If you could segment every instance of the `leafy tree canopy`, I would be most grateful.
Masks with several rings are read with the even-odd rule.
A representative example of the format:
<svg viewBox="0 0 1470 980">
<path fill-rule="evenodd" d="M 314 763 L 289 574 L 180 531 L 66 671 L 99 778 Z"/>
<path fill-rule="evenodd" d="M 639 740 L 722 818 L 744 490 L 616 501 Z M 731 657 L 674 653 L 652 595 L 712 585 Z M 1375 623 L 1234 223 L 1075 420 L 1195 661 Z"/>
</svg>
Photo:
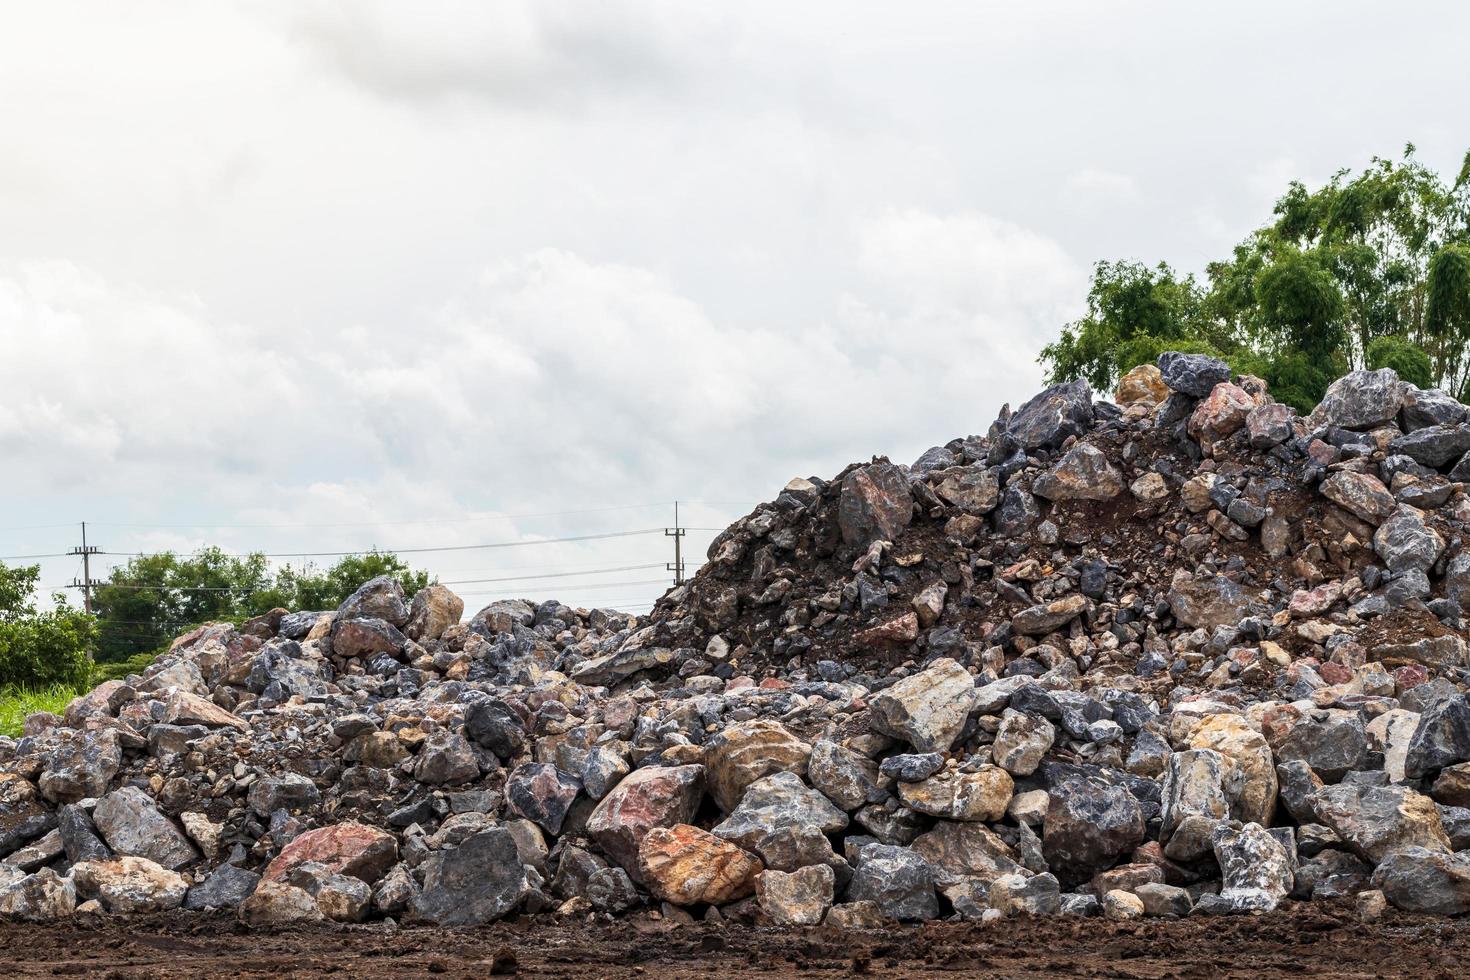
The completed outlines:
<svg viewBox="0 0 1470 980">
<path fill-rule="evenodd" d="M 297 610 L 326 610 L 335 608 L 362 583 L 383 573 L 395 576 L 410 595 L 431 582 L 429 573 L 411 568 L 396 555 L 377 551 L 345 557 L 325 570 L 309 564 L 299 568 L 288 565 L 273 573 L 263 553 L 231 556 L 216 548 L 206 548 L 195 554 L 182 556 L 170 552 L 136 557 L 111 573 L 108 583 L 95 592 L 93 603 L 100 622 L 100 659 L 110 661 L 157 649 L 179 634 L 207 621 L 237 621 L 278 608 Z"/>
<path fill-rule="evenodd" d="M 1414 383 L 1470 395 L 1470 155 L 1451 184 L 1418 162 L 1411 144 L 1399 161 L 1377 158 L 1358 174 L 1343 169 L 1316 191 L 1294 181 L 1275 205 L 1272 220 L 1246 237 L 1227 258 L 1207 265 L 1205 281 L 1177 273 L 1166 263 L 1098 262 L 1084 317 L 1064 327 L 1058 340 L 1044 347 L 1040 357 L 1052 382 L 1082 378 L 1102 391 L 1113 387 L 1122 373 L 1170 348 L 1224 357 L 1238 372 L 1256 374 L 1268 380 L 1276 397 L 1305 411 L 1317 403 L 1328 384 L 1343 372 L 1362 366 L 1392 366 Z"/>
<path fill-rule="evenodd" d="M 68 606 L 63 595 L 54 596 L 55 607 L 46 612 L 37 612 L 33 598 L 40 566 L 10 568 L 0 565 L 0 688 L 11 686 L 30 688 L 57 684 L 78 685 L 88 679 L 92 666 L 91 651 L 96 641 L 97 631 L 94 618 Z"/>
</svg>

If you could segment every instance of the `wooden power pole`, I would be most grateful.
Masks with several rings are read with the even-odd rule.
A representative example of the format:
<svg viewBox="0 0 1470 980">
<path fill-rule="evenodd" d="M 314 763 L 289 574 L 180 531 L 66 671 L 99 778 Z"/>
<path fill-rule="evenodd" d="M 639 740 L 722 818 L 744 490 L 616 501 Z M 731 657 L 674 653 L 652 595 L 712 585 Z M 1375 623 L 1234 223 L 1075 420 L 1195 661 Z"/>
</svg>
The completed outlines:
<svg viewBox="0 0 1470 980">
<path fill-rule="evenodd" d="M 90 575 L 90 557 L 101 550 L 96 546 L 89 546 L 87 542 L 85 522 L 81 522 L 82 543 L 80 547 L 71 549 L 70 555 L 81 556 L 83 563 L 83 577 L 79 580 L 74 578 L 72 587 L 81 589 L 83 593 L 85 611 L 89 614 L 93 612 L 92 603 L 92 588 L 100 583 L 94 581 Z"/>
<path fill-rule="evenodd" d="M 682 539 L 687 530 L 680 526 L 679 503 L 674 501 L 674 527 L 665 529 L 665 535 L 673 538 L 674 546 L 674 562 L 666 565 L 666 569 L 674 573 L 674 583 L 676 587 L 683 584 L 685 567 L 682 559 L 681 546 Z"/>
</svg>

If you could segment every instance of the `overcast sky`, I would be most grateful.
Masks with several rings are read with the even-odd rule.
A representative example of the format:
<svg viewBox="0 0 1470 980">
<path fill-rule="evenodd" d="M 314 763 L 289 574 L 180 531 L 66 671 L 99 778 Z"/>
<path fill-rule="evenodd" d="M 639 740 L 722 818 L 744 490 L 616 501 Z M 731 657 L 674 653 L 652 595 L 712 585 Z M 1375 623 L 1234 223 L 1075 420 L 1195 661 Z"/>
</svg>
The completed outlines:
<svg viewBox="0 0 1470 980">
<path fill-rule="evenodd" d="M 696 527 L 721 527 L 797 475 L 830 475 L 850 461 L 886 453 L 903 462 L 954 436 L 984 431 L 1003 401 L 1020 402 L 1041 385 L 1036 351 L 1083 308 L 1089 265 L 1099 258 L 1163 259 L 1196 270 L 1262 222 L 1290 178 L 1314 181 L 1414 142 L 1429 165 L 1454 171 L 1470 143 L 1467 4 L 1026 2 L 905 3 L 473 2 L 46 2 L 11 7 L 0 41 L 0 557 L 67 551 L 82 519 L 106 551 L 191 549 L 203 543 L 280 553 L 501 543 L 662 528 L 677 498 Z M 658 564 L 671 557 L 663 534 L 412 556 L 448 581 Z M 644 608 L 660 591 L 662 567 L 456 587 L 473 610 L 498 593 Z M 44 586 L 71 581 L 75 559 L 44 559 Z M 689 535 L 701 556 L 711 533 Z"/>
</svg>

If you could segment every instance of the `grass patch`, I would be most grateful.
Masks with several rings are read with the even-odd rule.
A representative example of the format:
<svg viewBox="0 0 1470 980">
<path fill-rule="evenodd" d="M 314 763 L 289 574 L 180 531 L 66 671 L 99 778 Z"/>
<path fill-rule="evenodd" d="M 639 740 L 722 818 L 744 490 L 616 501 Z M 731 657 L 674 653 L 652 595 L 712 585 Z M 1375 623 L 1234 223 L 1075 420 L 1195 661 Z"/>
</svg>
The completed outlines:
<svg viewBox="0 0 1470 980">
<path fill-rule="evenodd" d="M 0 691 L 0 736 L 20 737 L 26 716 L 36 712 L 47 711 L 60 713 L 81 690 L 68 685 L 53 685 L 40 689 L 6 688 Z"/>
<path fill-rule="evenodd" d="M 131 674 L 139 674 L 154 661 L 158 654 L 154 652 L 138 654 L 126 660 L 95 664 L 90 678 L 86 683 L 79 685 L 56 684 L 40 688 L 30 688 L 10 686 L 0 688 L 0 736 L 20 737 L 25 719 L 30 714 L 46 711 L 60 714 L 74 697 L 87 692 L 107 680 L 122 679 Z"/>
</svg>

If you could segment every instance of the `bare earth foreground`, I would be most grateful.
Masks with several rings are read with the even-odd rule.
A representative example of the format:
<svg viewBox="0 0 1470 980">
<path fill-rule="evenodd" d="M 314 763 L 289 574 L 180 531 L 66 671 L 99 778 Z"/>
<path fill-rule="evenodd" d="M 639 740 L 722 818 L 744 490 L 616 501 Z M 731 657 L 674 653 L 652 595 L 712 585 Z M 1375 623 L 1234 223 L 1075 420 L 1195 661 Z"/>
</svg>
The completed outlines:
<svg viewBox="0 0 1470 980">
<path fill-rule="evenodd" d="M 939 923 L 874 932 L 724 928 L 699 924 L 674 927 L 646 917 L 601 925 L 514 920 L 474 930 L 407 929 L 390 932 L 375 924 L 254 933 L 225 917 L 162 917 L 46 926 L 0 925 L 0 977 L 52 976 L 180 978 L 294 976 L 390 977 L 519 975 L 525 977 L 728 977 L 741 973 L 765 977 L 877 976 L 1158 978 L 1319 976 L 1342 977 L 1418 976 L 1425 979 L 1456 976 L 1470 958 L 1470 922 L 1395 914 L 1372 926 L 1360 923 L 1350 909 L 1318 903 L 1263 917 L 1201 918 L 1121 924 L 1054 917 L 1011 920 L 992 925 Z"/>
</svg>

